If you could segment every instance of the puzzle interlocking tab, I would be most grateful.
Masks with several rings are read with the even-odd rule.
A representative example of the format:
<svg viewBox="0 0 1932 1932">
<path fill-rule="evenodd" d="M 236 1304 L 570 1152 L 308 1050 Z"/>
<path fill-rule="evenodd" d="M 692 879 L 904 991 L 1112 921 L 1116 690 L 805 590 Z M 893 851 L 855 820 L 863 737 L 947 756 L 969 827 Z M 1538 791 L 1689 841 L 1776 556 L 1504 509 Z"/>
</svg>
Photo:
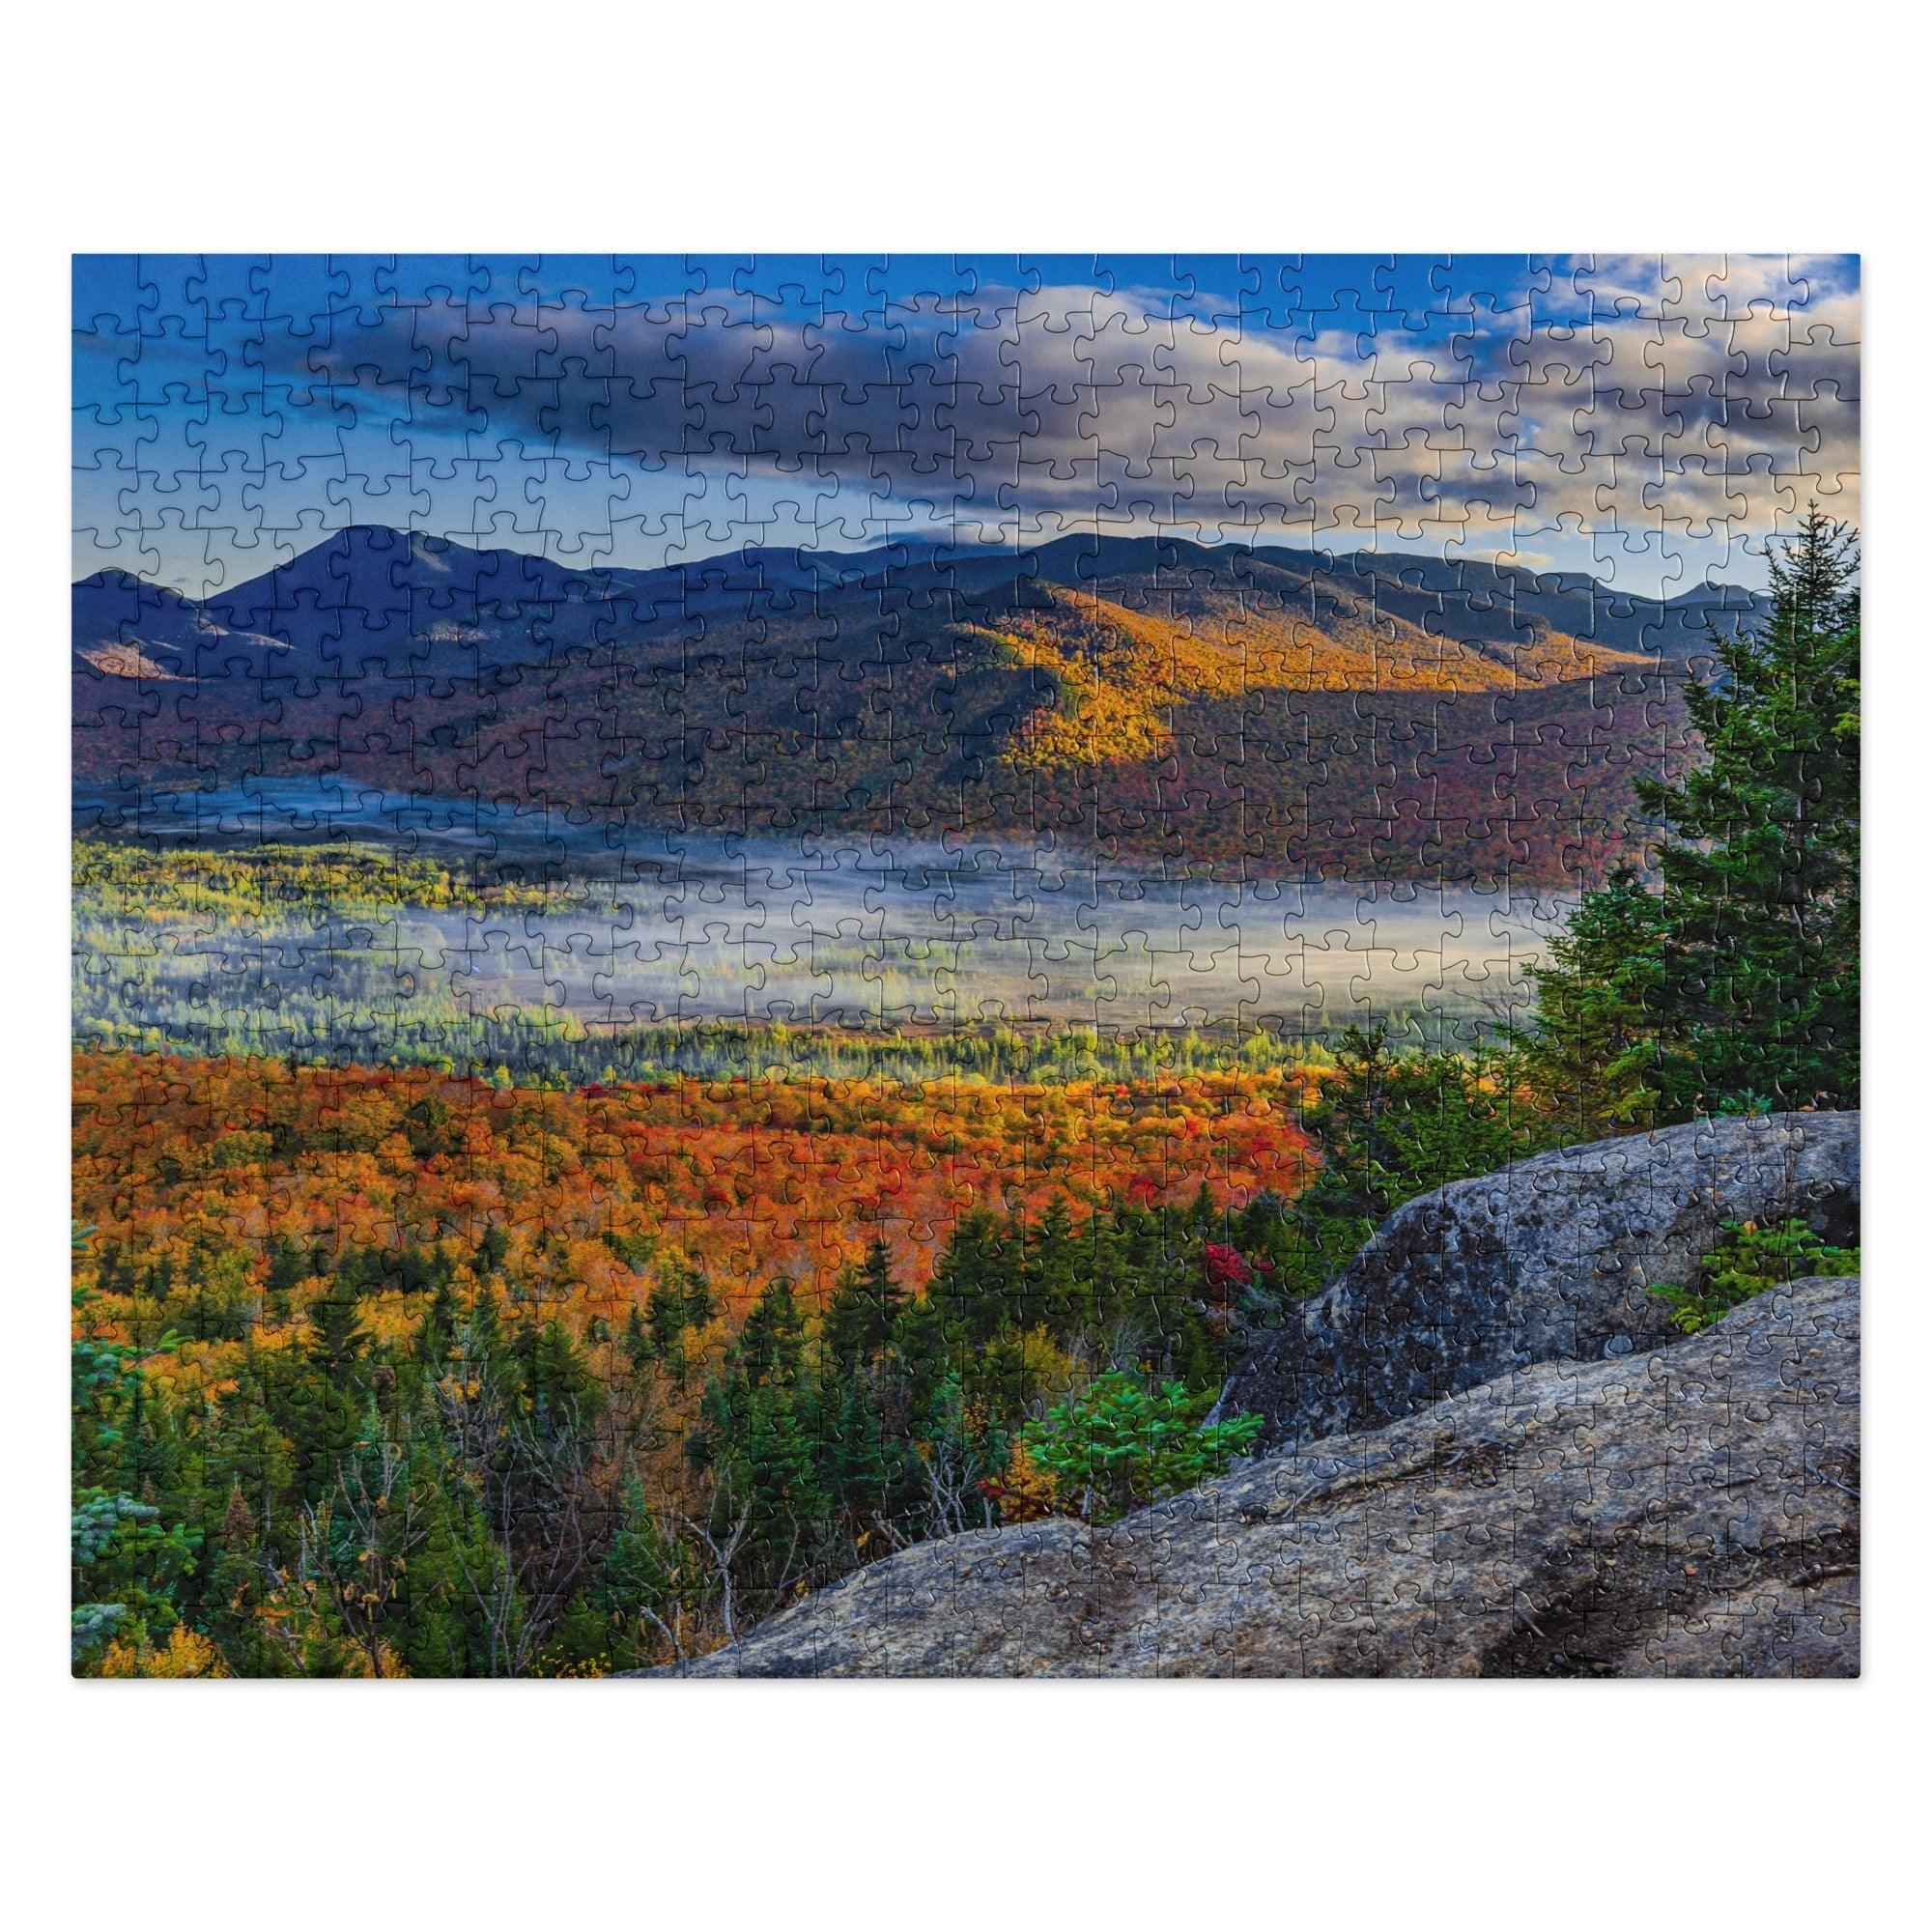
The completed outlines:
<svg viewBox="0 0 1932 1932">
<path fill-rule="evenodd" d="M 73 276 L 74 1671 L 94 1676 L 1856 1674 L 1859 1655 L 1859 264 L 1856 257 L 75 258 Z"/>
</svg>

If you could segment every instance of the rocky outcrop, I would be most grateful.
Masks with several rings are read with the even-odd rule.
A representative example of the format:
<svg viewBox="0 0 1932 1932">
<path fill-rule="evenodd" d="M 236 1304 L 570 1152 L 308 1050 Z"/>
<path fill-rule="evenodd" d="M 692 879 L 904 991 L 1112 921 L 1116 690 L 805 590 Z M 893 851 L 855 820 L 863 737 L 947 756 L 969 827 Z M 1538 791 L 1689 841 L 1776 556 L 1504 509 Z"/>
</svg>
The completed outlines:
<svg viewBox="0 0 1932 1932">
<path fill-rule="evenodd" d="M 1541 1675 L 1848 1676 L 1858 1672 L 1860 1303 L 1857 1280 L 1809 1280 L 1760 1297 L 1703 1334 L 1672 1346 L 1513 1371 L 1395 1424 L 1253 1460 L 1226 1478 L 1099 1530 L 1059 1520 L 927 1544 L 862 1571 L 687 1670 L 705 1676 Z M 1680 1188 L 1733 1154 L 1685 1141 L 1630 1168 L 1658 1178 L 1665 1207 L 1636 1224 L 1663 1235 L 1689 1209 Z M 1775 1125 L 1738 1159 L 1788 1151 L 1796 1186 L 1819 1157 L 1818 1116 Z M 1671 1257 L 1703 1236 L 1673 1234 L 1652 1253 Z M 1617 1187 L 1615 1213 L 1636 1213 L 1633 1189 Z M 1554 1249 L 1563 1235 L 1539 1218 L 1539 1238 Z M 1541 1190 L 1513 1198 L 1532 1212 Z"/>
<path fill-rule="evenodd" d="M 1859 1114 L 1799 1113 L 1701 1122 L 1562 1150 L 1426 1195 L 1400 1208 L 1325 1291 L 1298 1309 L 1229 1381 L 1219 1411 L 1262 1414 L 1266 1447 L 1373 1428 L 1541 1361 L 1614 1359 L 1672 1340 L 1667 1307 L 1648 1291 L 1657 1283 L 1690 1281 L 1724 1221 L 1805 1219 L 1833 1241 L 1856 1242 L 1860 1194 Z"/>
</svg>

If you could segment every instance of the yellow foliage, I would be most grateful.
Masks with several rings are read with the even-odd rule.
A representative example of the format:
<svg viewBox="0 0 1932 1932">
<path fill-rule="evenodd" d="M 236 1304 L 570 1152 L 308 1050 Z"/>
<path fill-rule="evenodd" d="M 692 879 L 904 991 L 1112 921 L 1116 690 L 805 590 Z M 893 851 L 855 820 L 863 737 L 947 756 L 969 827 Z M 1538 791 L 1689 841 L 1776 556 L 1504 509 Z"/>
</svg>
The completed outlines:
<svg viewBox="0 0 1932 1932">
<path fill-rule="evenodd" d="M 1027 1331 L 1020 1339 L 1020 1374 L 1025 1399 L 1030 1403 L 1042 1398 L 1049 1401 L 1066 1392 L 1074 1382 L 1074 1365 L 1071 1359 L 1054 1341 L 1044 1325 Z"/>
<path fill-rule="evenodd" d="M 110 1645 L 100 1664 L 99 1675 L 105 1678 L 178 1679 L 228 1677 L 229 1672 L 214 1642 L 178 1624 L 162 1646 L 156 1648 L 144 1642 L 138 1646 L 120 1639 Z"/>
<path fill-rule="evenodd" d="M 1051 674 L 1061 696 L 1029 718 L 1009 759 L 1019 769 L 1040 771 L 1143 759 L 1170 749 L 1172 708 L 1199 700 L 1237 698 L 1256 690 L 1505 690 L 1586 677 L 1649 662 L 1554 634 L 1528 634 L 1519 644 L 1481 646 L 1457 642 L 1372 610 L 1327 611 L 1320 624 L 1290 609 L 1247 605 L 1233 596 L 1177 595 L 1172 616 L 1158 616 L 1094 597 L 1037 585 L 1038 608 L 1009 614 L 999 629 L 975 633 L 997 642 L 1014 662 Z"/>
<path fill-rule="evenodd" d="M 1040 1520 L 1063 1512 L 1053 1476 L 1037 1467 L 1023 1442 L 1015 1442 L 1007 1469 L 997 1478 L 981 1487 L 998 1505 L 1004 1523 L 1010 1524 Z"/>
</svg>

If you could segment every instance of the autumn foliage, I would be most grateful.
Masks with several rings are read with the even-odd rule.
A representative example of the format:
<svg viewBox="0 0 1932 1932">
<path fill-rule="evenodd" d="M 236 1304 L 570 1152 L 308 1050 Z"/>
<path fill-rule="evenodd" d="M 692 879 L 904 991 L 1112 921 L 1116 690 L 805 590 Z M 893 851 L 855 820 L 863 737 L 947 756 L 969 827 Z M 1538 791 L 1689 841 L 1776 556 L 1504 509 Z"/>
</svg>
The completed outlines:
<svg viewBox="0 0 1932 1932">
<path fill-rule="evenodd" d="M 1204 1387 L 1216 1378 L 1238 1297 L 1305 1176 L 1304 1070 L 1219 1071 L 1137 1082 L 1017 1085 L 810 1078 L 521 1089 L 430 1071 L 80 1051 L 74 1059 L 77 1664 L 111 1675 L 579 1673 L 701 1651 L 753 1616 L 916 1537 L 1033 1514 L 1042 1501 L 1016 1432 L 1026 1414 L 1101 1368 L 1100 1345 Z"/>
<path fill-rule="evenodd" d="M 1199 1074 L 1158 1083 L 1006 1087 L 952 1081 L 898 1086 L 865 1081 L 698 1082 L 562 1092 L 506 1089 L 429 1072 L 84 1052 L 74 1058 L 74 1208 L 128 1268 L 188 1270 L 195 1254 L 231 1257 L 233 1292 L 261 1295 L 275 1239 L 388 1254 L 448 1242 L 470 1252 L 486 1225 L 507 1237 L 504 1265 L 528 1293 L 580 1326 L 593 1316 L 621 1321 L 654 1266 L 674 1259 L 705 1269 L 727 1310 L 781 1271 L 809 1288 L 860 1259 L 877 1235 L 910 1283 L 922 1284 L 950 1227 L 973 1207 L 1037 1212 L 1057 1195 L 1081 1205 L 1182 1201 L 1201 1191 L 1236 1203 L 1264 1187 L 1293 1194 L 1302 1182 L 1309 1142 L 1296 1122 L 1303 1075 L 1281 1071 Z M 393 1320 L 413 1318 L 405 1293 Z"/>
</svg>

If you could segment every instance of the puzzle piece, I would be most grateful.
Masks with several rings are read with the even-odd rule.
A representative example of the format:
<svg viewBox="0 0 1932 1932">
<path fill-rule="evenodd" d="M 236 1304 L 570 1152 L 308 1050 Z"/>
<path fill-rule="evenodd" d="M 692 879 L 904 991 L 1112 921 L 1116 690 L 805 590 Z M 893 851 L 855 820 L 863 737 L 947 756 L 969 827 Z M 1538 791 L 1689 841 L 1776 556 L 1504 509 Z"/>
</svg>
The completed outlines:
<svg viewBox="0 0 1932 1932">
<path fill-rule="evenodd" d="M 76 1668 L 87 1674 L 598 1675 L 619 1670 L 1836 1674 L 1857 1670 L 1857 810 L 1860 264 L 1855 257 L 722 258 L 76 258 L 72 608 Z"/>
</svg>

